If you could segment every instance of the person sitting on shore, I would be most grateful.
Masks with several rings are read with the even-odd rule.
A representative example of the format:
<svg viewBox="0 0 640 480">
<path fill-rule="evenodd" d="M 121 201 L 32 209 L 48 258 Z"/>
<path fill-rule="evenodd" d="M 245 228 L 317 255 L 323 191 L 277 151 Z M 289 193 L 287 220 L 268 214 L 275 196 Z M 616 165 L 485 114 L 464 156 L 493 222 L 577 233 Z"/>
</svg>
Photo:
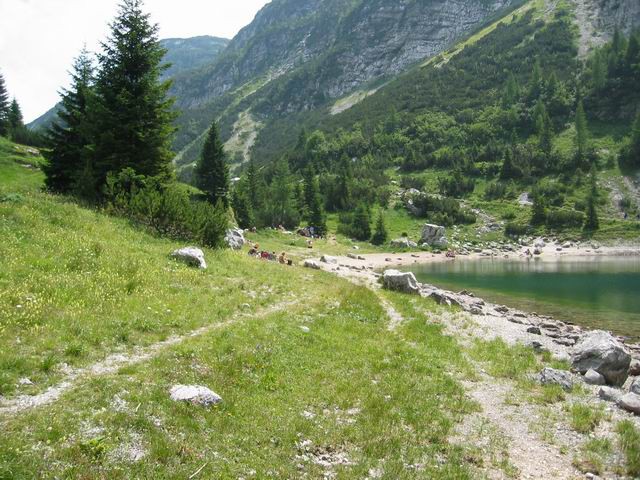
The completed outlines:
<svg viewBox="0 0 640 480">
<path fill-rule="evenodd" d="M 286 253 L 284 252 L 282 252 L 278 260 L 280 264 L 286 264 L 287 260 L 286 257 Z"/>
</svg>

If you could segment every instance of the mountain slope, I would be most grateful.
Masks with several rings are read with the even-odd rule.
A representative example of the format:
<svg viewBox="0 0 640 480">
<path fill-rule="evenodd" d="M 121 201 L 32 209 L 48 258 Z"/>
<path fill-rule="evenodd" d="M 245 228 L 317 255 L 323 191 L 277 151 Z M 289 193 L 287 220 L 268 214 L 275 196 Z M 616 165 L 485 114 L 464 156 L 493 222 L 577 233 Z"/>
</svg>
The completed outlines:
<svg viewBox="0 0 640 480">
<path fill-rule="evenodd" d="M 282 0 L 272 2 L 261 10 L 254 21 L 234 38 L 225 52 L 216 63 L 192 75 L 184 75 L 176 79 L 173 91 L 183 112 L 175 147 L 181 151 L 176 162 L 182 167 L 194 161 L 201 146 L 201 135 L 213 118 L 219 118 L 224 136 L 228 138 L 238 134 L 234 126 L 241 117 L 252 115 L 254 130 L 244 134 L 262 137 L 261 128 L 267 129 L 277 119 L 292 118 L 301 113 L 326 115 L 337 99 L 365 87 L 374 87 L 404 71 L 415 63 L 440 52 L 506 8 L 522 3 L 515 0 L 476 1 L 470 0 L 393 1 L 389 0 L 362 1 L 358 0 Z"/>
</svg>

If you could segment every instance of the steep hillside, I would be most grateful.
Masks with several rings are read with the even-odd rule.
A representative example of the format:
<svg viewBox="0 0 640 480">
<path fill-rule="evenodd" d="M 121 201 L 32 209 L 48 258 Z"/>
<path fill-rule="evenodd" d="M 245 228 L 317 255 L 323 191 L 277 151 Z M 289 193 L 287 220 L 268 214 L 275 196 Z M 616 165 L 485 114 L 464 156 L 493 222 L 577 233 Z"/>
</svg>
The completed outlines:
<svg viewBox="0 0 640 480">
<path fill-rule="evenodd" d="M 253 134 L 263 128 L 268 129 L 277 119 L 286 118 L 293 122 L 297 114 L 315 112 L 322 116 L 326 114 L 335 100 L 360 89 L 373 87 L 405 70 L 415 63 L 440 52 L 505 8 L 521 3 L 514 0 L 478 1 L 462 0 L 400 1 L 380 0 L 369 2 L 350 0 L 283 0 L 270 3 L 259 13 L 253 23 L 240 32 L 217 62 L 194 75 L 185 75 L 176 79 L 173 91 L 183 112 L 175 145 L 181 152 L 177 159 L 178 166 L 183 167 L 195 159 L 201 145 L 201 134 L 214 117 L 220 120 L 225 139 L 238 133 L 234 127 L 240 117 L 250 115 L 254 119 Z M 237 161 L 245 160 L 242 153 Z"/>
</svg>

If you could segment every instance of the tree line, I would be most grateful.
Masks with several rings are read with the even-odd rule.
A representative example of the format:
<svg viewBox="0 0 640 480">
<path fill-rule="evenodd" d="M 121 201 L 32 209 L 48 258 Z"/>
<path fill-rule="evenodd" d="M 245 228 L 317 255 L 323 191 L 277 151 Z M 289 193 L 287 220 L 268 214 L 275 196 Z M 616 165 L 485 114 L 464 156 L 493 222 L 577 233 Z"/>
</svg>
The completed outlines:
<svg viewBox="0 0 640 480">
<path fill-rule="evenodd" d="M 41 143 L 41 138 L 35 133 L 30 131 L 25 125 L 21 108 L 16 98 L 11 99 L 8 91 L 4 77 L 0 71 L 0 135 L 8 138 L 17 143 L 34 146 L 39 146 Z"/>
</svg>

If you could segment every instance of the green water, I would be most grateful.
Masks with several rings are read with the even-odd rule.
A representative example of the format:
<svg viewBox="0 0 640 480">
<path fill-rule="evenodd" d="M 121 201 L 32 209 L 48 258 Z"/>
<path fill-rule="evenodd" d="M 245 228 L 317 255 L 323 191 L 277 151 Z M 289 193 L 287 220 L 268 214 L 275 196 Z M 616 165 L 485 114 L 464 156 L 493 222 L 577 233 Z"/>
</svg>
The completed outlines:
<svg viewBox="0 0 640 480">
<path fill-rule="evenodd" d="M 416 265 L 405 269 L 415 273 L 419 282 L 431 284 L 454 291 L 465 289 L 489 301 L 503 304 L 526 311 L 549 315 L 555 318 L 593 328 L 600 328 L 631 337 L 640 338 L 640 257 L 592 257 L 586 258 L 571 258 L 518 260 L 498 259 L 464 260 Z"/>
</svg>

